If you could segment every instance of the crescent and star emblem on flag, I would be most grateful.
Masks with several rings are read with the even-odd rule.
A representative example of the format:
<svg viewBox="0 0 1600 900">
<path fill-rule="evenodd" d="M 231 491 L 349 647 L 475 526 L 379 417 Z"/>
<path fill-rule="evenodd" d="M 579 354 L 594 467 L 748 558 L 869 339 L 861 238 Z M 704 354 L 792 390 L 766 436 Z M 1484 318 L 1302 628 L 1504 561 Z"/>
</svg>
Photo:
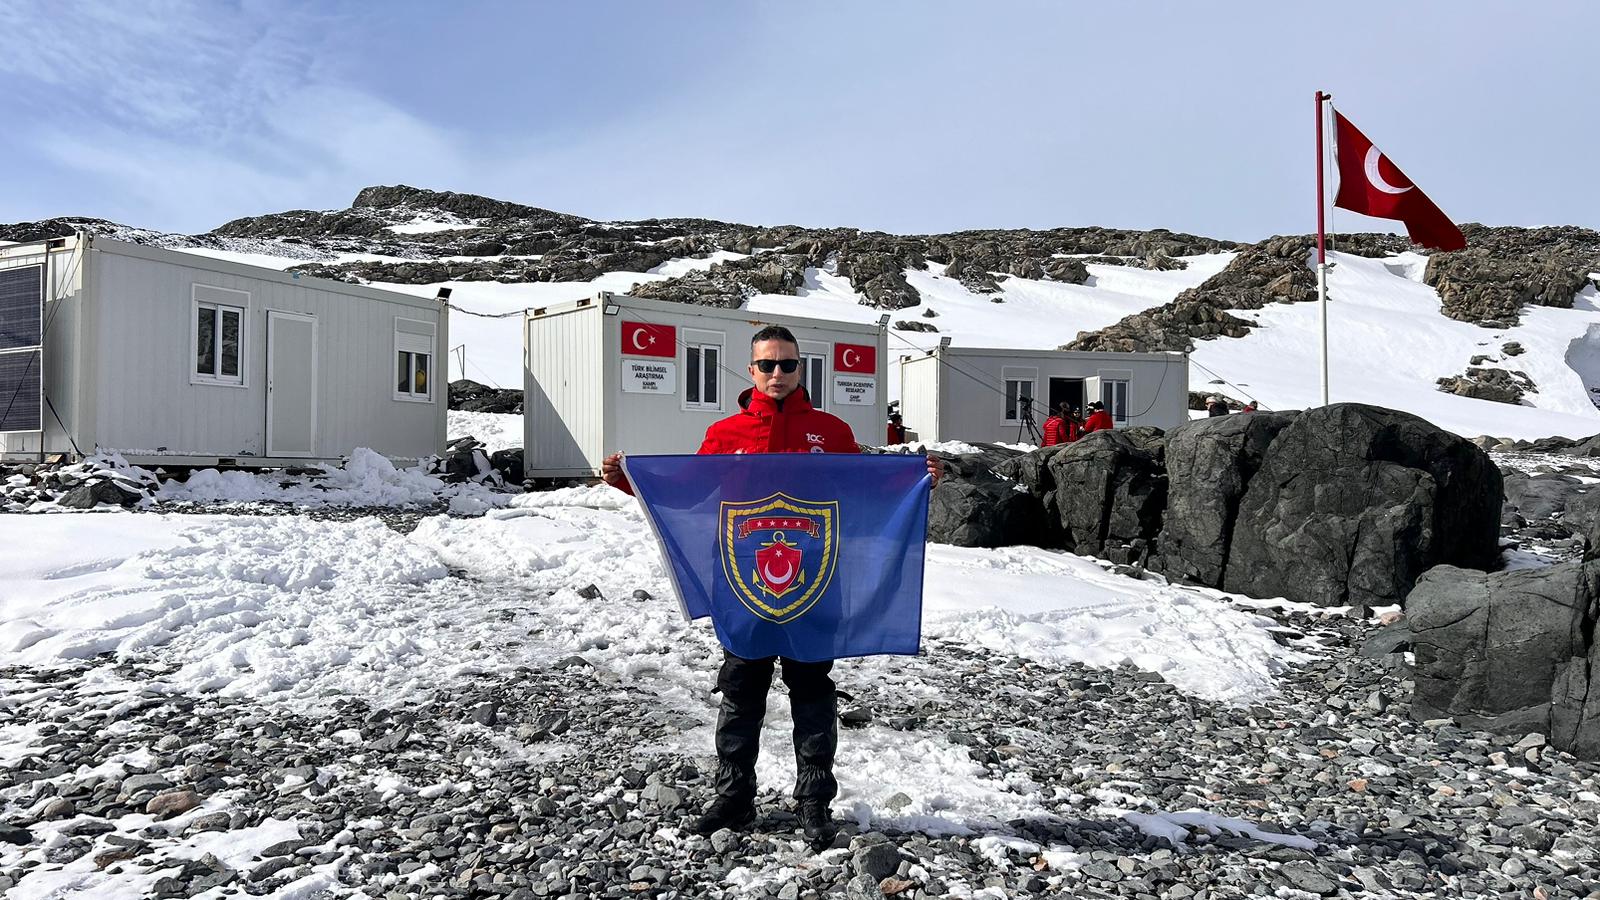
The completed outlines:
<svg viewBox="0 0 1600 900">
<path fill-rule="evenodd" d="M 1413 189 L 1414 185 L 1408 184 L 1404 186 L 1395 185 L 1386 180 L 1379 170 L 1380 161 L 1388 161 L 1376 146 L 1371 146 L 1367 151 L 1364 161 L 1364 171 L 1368 181 L 1374 188 L 1387 194 L 1401 194 Z M 1394 168 L 1391 161 L 1389 167 Z"/>
<path fill-rule="evenodd" d="M 781 625 L 807 613 L 824 593 L 833 576 L 838 559 L 839 507 L 838 501 L 804 501 L 779 493 L 754 501 L 743 503 L 725 501 L 721 503 L 719 552 L 724 576 L 740 601 L 753 615 Z"/>
<path fill-rule="evenodd" d="M 633 330 L 632 341 L 634 349 L 642 350 L 655 343 L 655 337 L 649 334 L 645 328 L 637 328 Z"/>
</svg>

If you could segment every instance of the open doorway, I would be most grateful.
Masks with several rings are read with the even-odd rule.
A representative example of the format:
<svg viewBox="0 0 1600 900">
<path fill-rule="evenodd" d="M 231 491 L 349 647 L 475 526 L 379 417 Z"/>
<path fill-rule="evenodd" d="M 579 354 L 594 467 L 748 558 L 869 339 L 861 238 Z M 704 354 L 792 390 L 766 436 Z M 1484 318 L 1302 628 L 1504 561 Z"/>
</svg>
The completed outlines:
<svg viewBox="0 0 1600 900">
<path fill-rule="evenodd" d="M 1044 415 L 1053 414 L 1059 407 L 1061 403 L 1065 402 L 1082 413 L 1085 400 L 1085 389 L 1084 380 L 1080 378 L 1053 378 L 1048 379 L 1048 396 L 1049 410 Z"/>
</svg>

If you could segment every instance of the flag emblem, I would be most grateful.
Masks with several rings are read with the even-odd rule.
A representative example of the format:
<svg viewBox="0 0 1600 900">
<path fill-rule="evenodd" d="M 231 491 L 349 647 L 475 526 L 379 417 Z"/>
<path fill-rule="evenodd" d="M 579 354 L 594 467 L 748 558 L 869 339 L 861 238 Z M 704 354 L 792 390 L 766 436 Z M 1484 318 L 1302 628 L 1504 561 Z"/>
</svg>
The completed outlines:
<svg viewBox="0 0 1600 900">
<path fill-rule="evenodd" d="M 744 503 L 722 501 L 719 546 L 723 573 L 738 600 L 751 614 L 778 624 L 786 624 L 805 614 L 821 598 L 833 576 L 838 559 L 839 509 L 838 501 L 803 501 L 778 492 L 763 499 Z"/>
</svg>

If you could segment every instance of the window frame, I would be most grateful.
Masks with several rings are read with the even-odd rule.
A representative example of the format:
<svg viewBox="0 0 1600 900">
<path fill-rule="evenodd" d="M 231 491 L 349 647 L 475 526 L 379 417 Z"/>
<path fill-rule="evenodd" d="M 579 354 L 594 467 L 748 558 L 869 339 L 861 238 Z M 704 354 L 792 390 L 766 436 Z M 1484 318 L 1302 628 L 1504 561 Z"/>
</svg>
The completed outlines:
<svg viewBox="0 0 1600 900">
<path fill-rule="evenodd" d="M 830 344 L 811 341 L 800 341 L 799 346 L 801 365 L 801 386 L 805 388 L 813 409 L 824 410 L 827 404 L 825 396 L 828 383 L 828 368 L 833 353 Z M 809 383 L 811 376 L 811 364 L 813 360 L 818 361 L 817 390 L 813 392 Z"/>
<path fill-rule="evenodd" d="M 191 284 L 191 305 L 187 329 L 190 337 L 187 367 L 190 385 L 238 388 L 249 388 L 249 341 L 251 310 L 251 292 L 195 282 Z M 237 312 L 239 319 L 239 372 L 237 376 L 221 375 L 222 333 L 222 318 L 225 311 Z M 198 371 L 199 336 L 199 312 L 204 309 L 215 310 L 213 341 L 217 374 L 208 374 Z M 201 299 L 201 290 L 234 296 L 242 299 L 232 303 L 214 299 Z"/>
<path fill-rule="evenodd" d="M 1020 424 L 1023 420 L 1018 413 L 1021 397 L 1026 396 L 1037 405 L 1038 400 L 1037 393 L 1039 369 L 1035 367 L 1009 367 L 1002 367 L 1003 403 L 1010 409 L 1003 408 L 1004 415 L 1003 422 L 1010 424 Z M 1015 401 L 1011 396 L 1011 386 L 1014 382 L 1019 385 Z M 1027 384 L 1031 387 L 1025 395 L 1021 389 L 1020 384 Z"/>
<path fill-rule="evenodd" d="M 437 402 L 437 393 L 433 391 L 438 375 L 435 363 L 438 359 L 437 348 L 438 329 L 435 322 L 396 316 L 394 321 L 392 362 L 387 376 L 392 387 L 392 399 L 398 402 L 431 404 Z M 410 354 L 412 358 L 408 371 L 411 385 L 414 389 L 416 370 L 416 357 L 427 358 L 427 384 L 425 392 L 401 391 L 397 379 L 399 358 L 402 353 Z M 399 326 L 402 321 L 426 327 L 432 332 L 428 335 L 401 330 Z M 427 349 L 417 349 L 425 341 Z"/>
<path fill-rule="evenodd" d="M 1114 424 L 1125 426 L 1131 417 L 1127 414 L 1132 404 L 1131 382 L 1133 373 L 1128 370 L 1101 370 L 1097 373 L 1100 383 L 1100 399 L 1112 417 Z M 1114 399 L 1115 385 L 1120 385 L 1122 394 L 1122 415 L 1118 416 Z"/>
<path fill-rule="evenodd" d="M 680 408 L 685 411 L 721 411 L 724 381 L 722 376 L 726 363 L 726 332 L 683 328 L 680 337 L 682 344 L 677 357 L 683 366 L 679 386 Z M 692 351 L 699 354 L 696 367 L 699 376 L 698 383 L 702 393 L 705 385 L 706 366 L 704 351 L 708 348 L 715 348 L 717 357 L 716 365 L 709 371 L 714 373 L 715 382 L 712 386 L 715 396 L 713 401 L 689 399 L 690 371 L 689 358 Z"/>
</svg>

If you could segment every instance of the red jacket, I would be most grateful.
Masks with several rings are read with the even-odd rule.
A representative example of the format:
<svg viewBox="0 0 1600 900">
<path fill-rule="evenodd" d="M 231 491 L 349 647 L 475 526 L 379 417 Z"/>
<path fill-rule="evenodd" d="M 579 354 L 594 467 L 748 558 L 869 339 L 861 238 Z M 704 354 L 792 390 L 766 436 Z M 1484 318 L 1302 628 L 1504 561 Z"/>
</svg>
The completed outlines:
<svg viewBox="0 0 1600 900">
<path fill-rule="evenodd" d="M 857 453 L 861 450 L 849 425 L 837 417 L 813 408 L 803 388 L 797 390 L 783 401 L 781 410 L 775 400 L 750 388 L 739 396 L 740 412 L 713 423 L 708 429 L 698 454 L 732 453 L 828 452 Z"/>
<path fill-rule="evenodd" d="M 1083 430 L 1085 434 L 1101 430 L 1112 430 L 1114 422 L 1108 411 L 1102 409 L 1094 412 L 1084 423 Z"/>
<path fill-rule="evenodd" d="M 741 411 L 718 421 L 708 427 L 698 454 L 812 452 L 859 453 L 860 448 L 849 425 L 837 417 L 812 407 L 803 388 L 798 389 L 783 401 L 782 409 L 775 400 L 750 388 L 739 396 Z M 632 495 L 631 485 L 625 479 L 615 487 Z"/>
<path fill-rule="evenodd" d="M 1046 419 L 1042 432 L 1042 441 L 1041 445 L 1046 447 L 1068 442 L 1066 421 L 1060 415 L 1052 415 Z"/>
</svg>

